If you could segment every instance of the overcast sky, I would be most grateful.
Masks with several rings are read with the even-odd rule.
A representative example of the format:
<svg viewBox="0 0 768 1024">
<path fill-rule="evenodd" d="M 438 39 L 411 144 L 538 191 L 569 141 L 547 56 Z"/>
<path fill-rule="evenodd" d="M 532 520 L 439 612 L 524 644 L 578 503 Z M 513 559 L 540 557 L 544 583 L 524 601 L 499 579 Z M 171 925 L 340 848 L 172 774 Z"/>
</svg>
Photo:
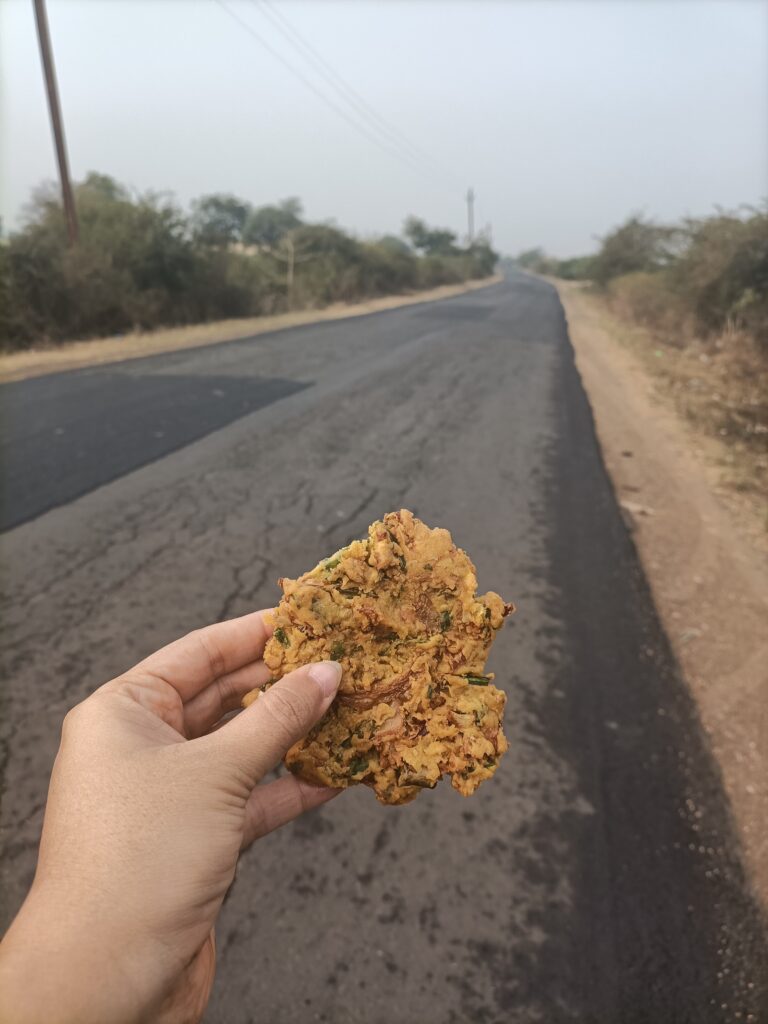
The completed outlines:
<svg viewBox="0 0 768 1024">
<path fill-rule="evenodd" d="M 366 109 L 367 128 L 357 130 L 295 76 L 299 71 L 357 123 L 358 117 L 277 30 L 258 0 L 47 0 L 73 177 L 95 169 L 139 189 L 173 190 L 183 203 L 207 191 L 235 192 L 257 205 L 297 194 L 311 219 L 332 219 L 361 235 L 398 231 L 409 212 L 463 233 L 466 229 L 465 189 L 475 186 L 477 225 L 492 222 L 496 245 L 510 254 L 537 244 L 563 257 L 591 249 L 597 236 L 637 209 L 660 220 L 761 201 L 768 193 L 768 3 L 763 0 L 637 0 L 503 0 L 298 2 L 271 0 L 278 12 L 389 126 L 420 152 L 409 158 L 371 140 L 379 124 Z M 13 227 L 33 185 L 57 176 L 30 0 L 0 0 L 1 116 L 0 215 Z M 224 8 L 226 6 L 292 66 L 293 73 Z"/>
</svg>

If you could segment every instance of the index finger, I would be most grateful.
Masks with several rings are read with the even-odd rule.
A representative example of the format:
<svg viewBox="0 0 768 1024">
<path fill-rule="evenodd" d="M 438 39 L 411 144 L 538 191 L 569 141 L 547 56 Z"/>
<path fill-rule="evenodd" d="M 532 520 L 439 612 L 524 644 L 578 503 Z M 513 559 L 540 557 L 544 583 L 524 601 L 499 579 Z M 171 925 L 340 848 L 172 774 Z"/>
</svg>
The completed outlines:
<svg viewBox="0 0 768 1024">
<path fill-rule="evenodd" d="M 185 703 L 220 676 L 237 670 L 261 658 L 266 643 L 274 630 L 269 620 L 271 610 L 267 609 L 198 629 L 175 641 L 150 656 L 136 666 L 132 673 L 144 672 L 162 680 L 175 689 Z"/>
</svg>

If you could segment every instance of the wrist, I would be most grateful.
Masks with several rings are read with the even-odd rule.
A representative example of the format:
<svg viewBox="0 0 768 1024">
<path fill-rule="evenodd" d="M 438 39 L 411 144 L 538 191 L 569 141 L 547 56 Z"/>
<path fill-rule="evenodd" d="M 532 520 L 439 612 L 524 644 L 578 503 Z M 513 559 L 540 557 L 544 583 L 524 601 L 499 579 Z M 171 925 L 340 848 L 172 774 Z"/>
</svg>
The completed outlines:
<svg viewBox="0 0 768 1024">
<path fill-rule="evenodd" d="M 95 920 L 85 905 L 80 912 L 73 894 L 65 895 L 42 883 L 35 882 L 23 906 L 0 946 L 0 1019 L 26 1024 L 102 1024 L 107 1020 L 119 1024 L 142 1020 L 150 1007 L 144 1007 L 127 971 L 131 957 L 125 943 L 107 927 L 102 913 L 101 921 Z"/>
</svg>

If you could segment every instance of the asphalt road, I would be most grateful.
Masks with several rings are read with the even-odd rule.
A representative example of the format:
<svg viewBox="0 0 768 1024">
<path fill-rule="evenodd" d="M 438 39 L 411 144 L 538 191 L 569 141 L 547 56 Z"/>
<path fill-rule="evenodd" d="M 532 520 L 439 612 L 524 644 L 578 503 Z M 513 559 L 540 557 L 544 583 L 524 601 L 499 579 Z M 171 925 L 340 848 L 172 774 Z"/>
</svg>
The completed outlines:
<svg viewBox="0 0 768 1024">
<path fill-rule="evenodd" d="M 692 1022 L 768 1020 L 768 948 L 764 921 L 750 896 L 716 765 L 672 657 L 603 467 L 557 296 L 547 284 L 518 276 L 465 297 L 1 387 L 5 468 L 2 599 L 4 703 L 0 737 L 4 782 L 1 841 L 4 924 L 19 904 L 32 875 L 47 779 L 63 712 L 102 681 L 189 628 L 275 602 L 277 577 L 302 571 L 355 536 L 386 511 L 406 506 L 430 523 L 448 526 L 477 563 L 481 587 L 497 589 L 520 609 L 495 646 L 490 664 L 509 695 L 506 727 L 511 747 L 494 779 L 465 801 L 444 784 L 403 809 L 382 808 L 362 787 L 262 841 L 243 860 L 219 924 L 219 972 L 207 1021 L 218 1024 L 329 1022 L 333 1024 L 509 1024 L 513 1022 Z"/>
</svg>

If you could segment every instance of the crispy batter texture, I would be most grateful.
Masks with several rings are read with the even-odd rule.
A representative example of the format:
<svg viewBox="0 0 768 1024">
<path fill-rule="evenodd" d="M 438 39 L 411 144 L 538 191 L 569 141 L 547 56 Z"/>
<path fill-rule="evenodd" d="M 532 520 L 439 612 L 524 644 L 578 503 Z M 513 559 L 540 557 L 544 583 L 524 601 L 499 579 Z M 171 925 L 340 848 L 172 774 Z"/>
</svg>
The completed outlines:
<svg viewBox="0 0 768 1024">
<path fill-rule="evenodd" d="M 263 657 L 275 680 L 303 664 L 326 659 L 339 660 L 344 670 L 339 694 L 328 712 L 307 737 L 289 749 L 285 762 L 290 770 L 311 783 L 339 788 L 361 783 L 370 786 L 383 804 L 403 804 L 415 798 L 424 787 L 431 788 L 448 772 L 454 788 L 467 797 L 492 774 L 508 745 L 501 724 L 505 695 L 482 673 L 495 632 L 514 608 L 492 592 L 476 597 L 476 570 L 465 552 L 455 546 L 447 530 L 429 528 L 405 509 L 371 525 L 367 540 L 355 541 L 296 580 L 280 579 L 284 595 L 274 615 L 274 632 Z M 254 690 L 243 702 L 249 704 L 260 692 Z"/>
</svg>

